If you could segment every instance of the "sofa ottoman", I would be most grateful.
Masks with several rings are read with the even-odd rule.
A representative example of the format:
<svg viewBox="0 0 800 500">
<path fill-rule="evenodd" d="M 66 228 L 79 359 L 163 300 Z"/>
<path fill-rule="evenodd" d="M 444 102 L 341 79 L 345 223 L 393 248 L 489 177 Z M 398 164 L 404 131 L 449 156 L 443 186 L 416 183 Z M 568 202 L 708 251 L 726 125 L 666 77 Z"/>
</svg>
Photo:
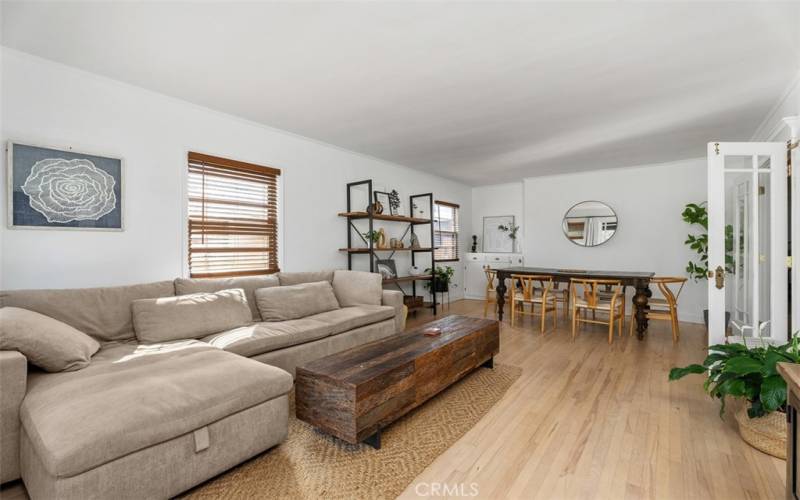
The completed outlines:
<svg viewBox="0 0 800 500">
<path fill-rule="evenodd" d="M 175 495 L 281 442 L 287 436 L 288 394 L 292 386 L 292 377 L 283 370 L 212 347 L 202 342 L 190 340 L 146 345 L 131 343 L 109 344 L 94 356 L 90 365 L 80 371 L 53 373 L 36 372 L 29 376 L 27 393 L 20 410 L 22 429 L 20 457 L 22 476 L 32 498 L 163 498 Z"/>
</svg>

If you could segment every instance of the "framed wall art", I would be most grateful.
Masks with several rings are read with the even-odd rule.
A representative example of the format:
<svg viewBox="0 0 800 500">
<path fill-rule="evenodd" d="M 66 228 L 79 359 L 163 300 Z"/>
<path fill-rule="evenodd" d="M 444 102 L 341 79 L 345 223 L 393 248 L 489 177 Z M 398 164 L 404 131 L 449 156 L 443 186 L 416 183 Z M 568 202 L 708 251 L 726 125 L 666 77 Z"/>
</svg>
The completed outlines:
<svg viewBox="0 0 800 500">
<path fill-rule="evenodd" d="M 492 253 L 514 253 L 514 239 L 509 236 L 509 228 L 514 228 L 514 216 L 485 216 L 483 219 L 483 252 Z"/>
<path fill-rule="evenodd" d="M 15 229 L 43 229 L 100 230 L 123 231 L 123 159 L 73 151 L 32 145 L 9 141 L 7 148 L 8 221 L 9 227 Z"/>
</svg>

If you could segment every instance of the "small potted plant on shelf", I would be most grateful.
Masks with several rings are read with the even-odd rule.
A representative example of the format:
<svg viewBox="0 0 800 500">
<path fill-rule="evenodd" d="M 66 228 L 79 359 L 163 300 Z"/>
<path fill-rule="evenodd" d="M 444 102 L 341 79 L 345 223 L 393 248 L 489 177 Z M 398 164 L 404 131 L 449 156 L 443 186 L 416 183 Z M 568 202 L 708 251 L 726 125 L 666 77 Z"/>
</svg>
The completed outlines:
<svg viewBox="0 0 800 500">
<path fill-rule="evenodd" d="M 699 227 L 702 232 L 688 235 L 684 243 L 699 255 L 699 261 L 689 261 L 686 268 L 687 274 L 696 282 L 707 279 L 710 270 L 708 259 L 708 214 L 705 201 L 701 203 L 688 203 L 681 215 L 684 221 L 693 227 Z M 733 225 L 725 225 L 725 273 L 734 273 L 734 260 L 732 255 L 734 242 Z M 726 331 L 730 320 L 730 313 L 726 311 L 725 316 L 725 329 Z M 707 308 L 704 312 L 704 322 L 708 328 L 708 312 Z"/>
<path fill-rule="evenodd" d="M 768 345 L 750 348 L 743 344 L 734 343 L 709 346 L 709 354 L 702 364 L 694 364 L 679 368 L 673 368 L 669 374 L 669 381 L 680 379 L 687 375 L 708 373 L 708 377 L 704 383 L 704 389 L 711 397 L 721 400 L 720 417 L 724 414 L 727 396 L 744 399 L 745 403 L 735 414 L 741 437 L 750 445 L 764 452 L 779 458 L 786 458 L 786 421 L 787 387 L 776 366 L 778 362 L 800 363 L 800 354 L 796 335 L 791 342 L 781 346 Z"/>
<path fill-rule="evenodd" d="M 434 269 L 428 268 L 425 271 L 426 274 L 433 274 L 435 278 L 435 292 L 448 292 L 449 288 L 450 282 L 454 274 L 454 269 L 450 266 L 446 266 L 444 267 L 435 267 Z M 431 282 L 425 282 L 425 288 L 429 290 L 431 289 Z"/>
</svg>

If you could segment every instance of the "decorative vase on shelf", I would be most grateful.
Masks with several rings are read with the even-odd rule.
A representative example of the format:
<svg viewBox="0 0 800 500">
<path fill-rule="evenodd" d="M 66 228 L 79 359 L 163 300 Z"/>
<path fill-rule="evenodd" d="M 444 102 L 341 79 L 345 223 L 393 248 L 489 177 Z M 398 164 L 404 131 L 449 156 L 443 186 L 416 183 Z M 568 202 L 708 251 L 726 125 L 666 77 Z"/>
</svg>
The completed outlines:
<svg viewBox="0 0 800 500">
<path fill-rule="evenodd" d="M 387 248 L 386 241 L 386 236 L 385 232 L 383 228 L 379 228 L 378 233 L 379 237 L 377 243 L 377 248 L 381 249 L 385 249 Z"/>
<path fill-rule="evenodd" d="M 409 267 L 409 275 L 414 276 L 418 276 L 423 274 L 424 273 L 423 269 L 418 266 L 414 265 Z"/>
<path fill-rule="evenodd" d="M 410 239 L 410 248 L 415 249 L 421 248 L 420 247 L 419 240 L 416 234 L 411 234 Z"/>
</svg>

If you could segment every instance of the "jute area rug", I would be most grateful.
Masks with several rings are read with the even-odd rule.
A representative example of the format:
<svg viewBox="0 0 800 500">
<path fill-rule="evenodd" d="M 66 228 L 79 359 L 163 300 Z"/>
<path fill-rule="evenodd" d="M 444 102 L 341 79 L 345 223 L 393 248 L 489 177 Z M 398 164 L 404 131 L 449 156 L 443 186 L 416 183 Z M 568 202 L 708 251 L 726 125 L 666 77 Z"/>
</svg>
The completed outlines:
<svg viewBox="0 0 800 500">
<path fill-rule="evenodd" d="M 495 369 L 480 368 L 388 427 L 382 434 L 382 448 L 378 451 L 364 444 L 351 445 L 321 433 L 305 423 L 296 419 L 292 408 L 290 412 L 288 438 L 284 443 L 201 485 L 185 494 L 190 499 L 221 498 L 286 498 L 299 499 L 344 498 L 372 499 L 395 498 L 432 462 L 478 422 L 504 394 L 521 373 L 521 368 L 495 363 Z"/>
</svg>

